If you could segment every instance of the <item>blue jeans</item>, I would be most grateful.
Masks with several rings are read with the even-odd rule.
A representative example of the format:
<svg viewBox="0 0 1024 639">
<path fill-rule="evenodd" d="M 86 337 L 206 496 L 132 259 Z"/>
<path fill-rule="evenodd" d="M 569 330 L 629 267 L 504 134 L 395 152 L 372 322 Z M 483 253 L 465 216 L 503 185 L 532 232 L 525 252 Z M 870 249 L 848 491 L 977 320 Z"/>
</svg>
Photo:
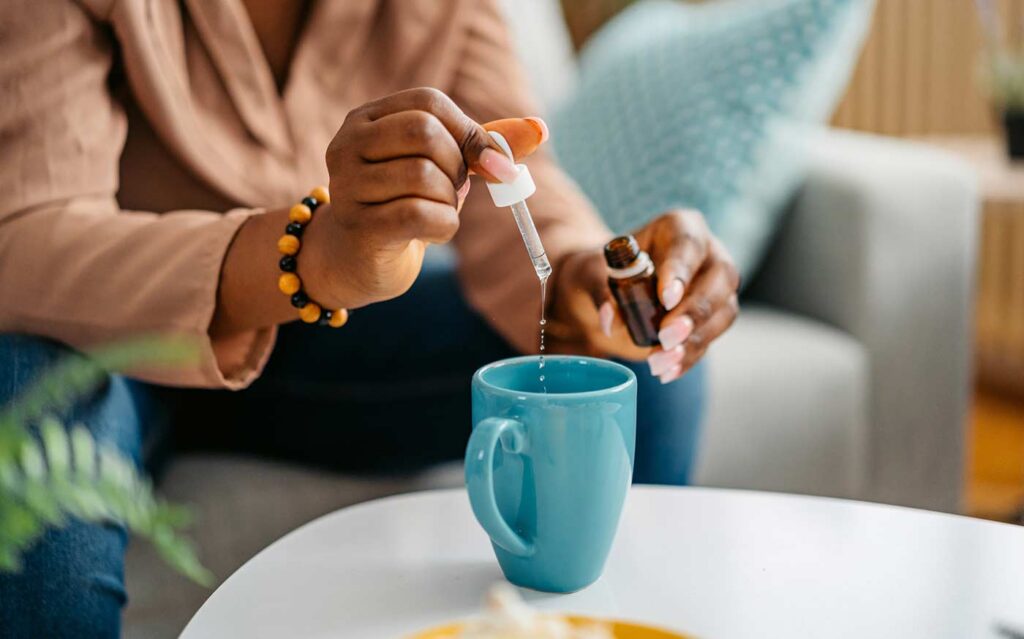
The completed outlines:
<svg viewBox="0 0 1024 639">
<path fill-rule="evenodd" d="M 102 441 L 117 448 L 151 471 L 173 449 L 219 449 L 282 458 L 344 471 L 389 472 L 409 470 L 445 460 L 461 458 L 470 428 L 469 381 L 474 370 L 485 363 L 515 354 L 462 299 L 448 254 L 432 253 L 414 287 L 404 297 L 357 311 L 343 331 L 295 325 L 283 326 L 277 346 L 262 377 L 242 392 L 160 389 L 113 375 L 97 393 L 79 404 L 68 422 L 83 423 Z M 120 632 L 120 611 L 125 602 L 123 556 L 127 540 L 123 528 L 73 522 L 65 528 L 50 530 L 26 555 L 22 573 L 0 576 L 0 637 L 117 637 Z M 700 366 L 672 385 L 661 386 L 641 364 L 630 364 L 639 380 L 638 435 L 634 476 L 639 483 L 683 484 L 687 481 L 694 456 L 704 392 L 704 376 Z M 19 392 L 32 378 L 67 351 L 62 346 L 35 337 L 0 335 L 0 405 Z"/>
</svg>

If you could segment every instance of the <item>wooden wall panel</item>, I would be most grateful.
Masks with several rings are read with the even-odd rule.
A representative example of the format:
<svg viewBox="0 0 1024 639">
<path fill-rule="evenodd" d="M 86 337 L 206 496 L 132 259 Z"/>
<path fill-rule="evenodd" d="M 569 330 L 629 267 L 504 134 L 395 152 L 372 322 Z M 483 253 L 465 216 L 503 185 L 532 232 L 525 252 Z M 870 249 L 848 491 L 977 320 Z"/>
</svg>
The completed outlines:
<svg viewBox="0 0 1024 639">
<path fill-rule="evenodd" d="M 991 109 L 978 83 L 977 75 L 984 39 L 974 0 L 877 0 L 872 30 L 846 96 L 834 118 L 835 125 L 892 135 L 915 136 L 934 134 L 981 134 L 994 132 L 996 124 Z M 997 4 L 1011 38 L 1019 43 L 1024 29 L 1024 0 L 999 0 Z"/>
</svg>

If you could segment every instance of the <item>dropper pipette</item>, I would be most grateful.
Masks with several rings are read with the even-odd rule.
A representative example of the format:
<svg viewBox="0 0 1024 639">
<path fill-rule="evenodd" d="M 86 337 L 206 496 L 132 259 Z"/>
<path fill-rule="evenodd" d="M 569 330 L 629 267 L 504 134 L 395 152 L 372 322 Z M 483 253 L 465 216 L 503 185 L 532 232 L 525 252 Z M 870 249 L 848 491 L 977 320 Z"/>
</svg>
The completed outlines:
<svg viewBox="0 0 1024 639">
<path fill-rule="evenodd" d="M 511 209 L 536 273 L 541 282 L 545 282 L 551 274 L 552 269 L 525 200 L 537 190 L 528 169 L 524 164 L 516 164 L 518 175 L 515 181 L 508 183 L 486 183 L 496 206 L 501 207 L 507 206 Z M 508 143 L 500 133 L 492 131 L 490 135 L 510 159 L 514 158 Z"/>
</svg>

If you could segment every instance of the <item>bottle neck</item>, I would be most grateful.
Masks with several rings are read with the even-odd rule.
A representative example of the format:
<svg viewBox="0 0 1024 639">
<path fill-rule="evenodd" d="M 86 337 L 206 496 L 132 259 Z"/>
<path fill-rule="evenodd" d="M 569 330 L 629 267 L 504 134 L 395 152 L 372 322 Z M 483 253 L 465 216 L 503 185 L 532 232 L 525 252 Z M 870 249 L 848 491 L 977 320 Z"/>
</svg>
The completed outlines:
<svg viewBox="0 0 1024 639">
<path fill-rule="evenodd" d="M 652 262 L 647 252 L 641 251 L 631 264 L 621 268 L 609 267 L 609 276 L 615 279 L 627 279 L 643 273 L 652 266 Z"/>
</svg>

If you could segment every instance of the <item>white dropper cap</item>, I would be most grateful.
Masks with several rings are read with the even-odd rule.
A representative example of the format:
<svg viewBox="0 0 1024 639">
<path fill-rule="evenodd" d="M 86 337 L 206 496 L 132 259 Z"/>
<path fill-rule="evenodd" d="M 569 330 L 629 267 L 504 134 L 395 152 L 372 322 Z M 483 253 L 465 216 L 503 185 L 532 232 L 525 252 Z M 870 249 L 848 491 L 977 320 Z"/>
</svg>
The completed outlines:
<svg viewBox="0 0 1024 639">
<path fill-rule="evenodd" d="M 500 207 L 508 207 L 514 204 L 525 200 L 536 192 L 536 187 L 529 170 L 525 164 L 515 164 L 519 176 L 511 183 L 494 183 L 487 180 L 486 184 L 495 206 Z M 500 133 L 492 131 L 488 133 L 502 149 L 509 159 L 514 161 L 514 157 L 507 141 Z"/>
</svg>

